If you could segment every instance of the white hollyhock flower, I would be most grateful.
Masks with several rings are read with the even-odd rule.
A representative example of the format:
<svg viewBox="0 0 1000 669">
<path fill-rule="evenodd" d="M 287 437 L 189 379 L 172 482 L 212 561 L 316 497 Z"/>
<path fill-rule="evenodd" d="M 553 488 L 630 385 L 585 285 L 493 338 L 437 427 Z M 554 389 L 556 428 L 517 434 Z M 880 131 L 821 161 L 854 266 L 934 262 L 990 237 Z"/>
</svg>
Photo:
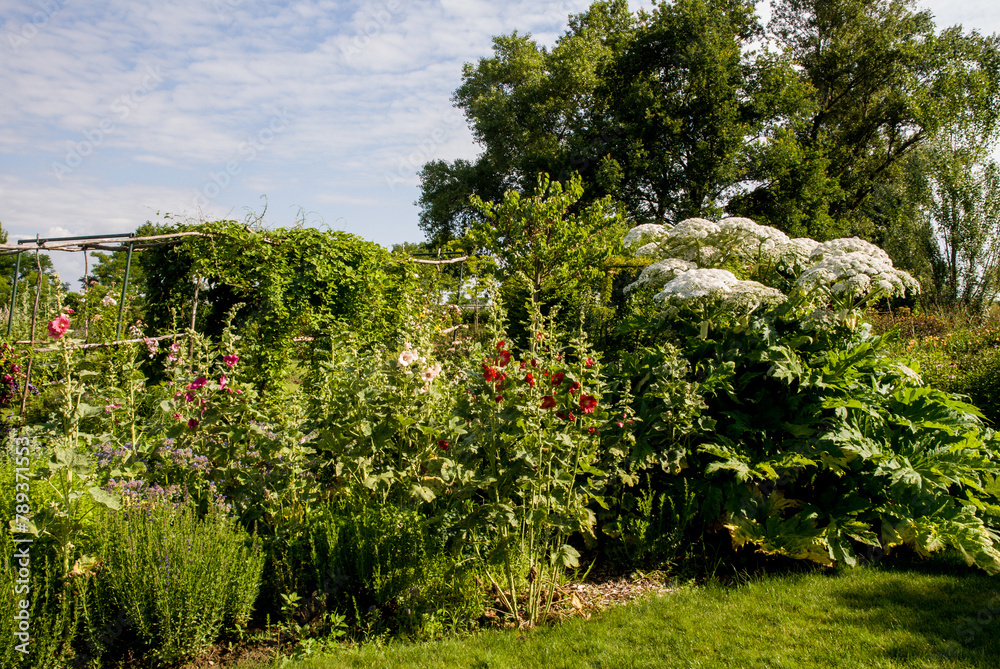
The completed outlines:
<svg viewBox="0 0 1000 669">
<path fill-rule="evenodd" d="M 625 295 L 637 289 L 650 288 L 660 288 L 666 283 L 674 278 L 678 273 L 687 271 L 695 268 L 696 264 L 677 258 L 668 258 L 647 266 L 642 271 L 636 281 L 624 288 Z"/>
<path fill-rule="evenodd" d="M 648 223 L 650 224 L 642 224 L 633 228 L 627 233 L 623 239 L 623 246 L 627 249 L 637 246 L 641 246 L 650 242 L 654 242 L 663 238 L 667 235 L 668 231 L 664 225 Z"/>
<path fill-rule="evenodd" d="M 411 348 L 408 343 L 398 357 L 398 364 L 403 367 L 407 367 L 414 362 L 416 362 L 419 356 L 417 350 Z"/>
</svg>

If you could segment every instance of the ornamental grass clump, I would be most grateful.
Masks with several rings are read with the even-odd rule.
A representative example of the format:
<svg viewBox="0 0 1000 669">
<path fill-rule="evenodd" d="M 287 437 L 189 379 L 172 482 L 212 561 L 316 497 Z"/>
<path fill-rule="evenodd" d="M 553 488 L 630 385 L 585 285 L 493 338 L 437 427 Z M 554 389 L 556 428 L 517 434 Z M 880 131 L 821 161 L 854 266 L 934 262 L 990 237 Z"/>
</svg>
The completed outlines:
<svg viewBox="0 0 1000 669">
<path fill-rule="evenodd" d="M 167 665 L 195 657 L 218 639 L 222 630 L 244 628 L 248 623 L 258 591 L 264 560 L 260 546 L 230 518 L 214 508 L 201 520 L 192 508 L 147 502 L 104 514 L 96 533 L 103 566 L 95 581 L 95 595 L 89 608 L 87 625 L 92 645 L 99 646 L 107 641 L 101 638 L 100 631 L 124 616 L 124 624 L 143 649 L 147 660 L 153 665 Z M 105 652 L 114 652 L 113 648 L 100 648 Z"/>
</svg>

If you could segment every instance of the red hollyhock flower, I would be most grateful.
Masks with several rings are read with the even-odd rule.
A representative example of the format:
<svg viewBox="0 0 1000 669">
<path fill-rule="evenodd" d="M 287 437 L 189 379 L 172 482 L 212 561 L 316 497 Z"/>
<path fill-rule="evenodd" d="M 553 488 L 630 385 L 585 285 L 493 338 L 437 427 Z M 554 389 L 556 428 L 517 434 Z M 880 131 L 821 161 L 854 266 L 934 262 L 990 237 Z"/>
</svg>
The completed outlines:
<svg viewBox="0 0 1000 669">
<path fill-rule="evenodd" d="M 578 381 L 574 381 L 569 388 L 569 392 L 572 394 L 576 392 L 576 391 L 580 389 L 581 385 Z"/>
<path fill-rule="evenodd" d="M 580 408 L 582 412 L 586 414 L 593 413 L 596 407 L 597 403 L 596 399 L 592 396 L 583 394 L 580 399 Z"/>
<path fill-rule="evenodd" d="M 590 367 L 594 364 L 594 360 L 592 358 L 588 357 L 586 361 L 585 366 L 589 368 Z"/>
<path fill-rule="evenodd" d="M 496 403 L 501 403 L 503 400 L 504 399 L 502 395 L 497 395 L 495 399 Z"/>
<path fill-rule="evenodd" d="M 490 382 L 494 381 L 498 378 L 498 374 L 496 370 L 490 366 L 486 365 L 483 365 L 483 377 L 485 381 Z"/>
<path fill-rule="evenodd" d="M 553 396 L 547 395 L 542 399 L 541 406 L 542 409 L 550 409 L 556 407 L 556 402 Z"/>
<path fill-rule="evenodd" d="M 597 429 L 595 427 L 592 427 L 588 428 L 588 433 L 593 434 L 598 433 Z"/>
<path fill-rule="evenodd" d="M 443 451 L 447 451 L 450 447 L 450 445 L 448 441 L 443 439 L 437 442 L 438 447 Z"/>
<path fill-rule="evenodd" d="M 529 386 L 530 387 L 534 387 L 535 385 L 535 380 L 532 374 L 531 372 L 527 373 L 524 380 Z"/>
<path fill-rule="evenodd" d="M 564 378 L 565 374 L 562 372 L 557 372 L 552 375 L 552 386 L 556 386 L 560 385 Z"/>
<path fill-rule="evenodd" d="M 203 376 L 199 376 L 185 388 L 189 390 L 199 389 L 207 384 L 207 378 Z"/>
<path fill-rule="evenodd" d="M 508 365 L 510 361 L 511 357 L 510 351 L 502 350 L 499 355 L 499 363 L 498 363 L 500 367 L 504 367 Z"/>
<path fill-rule="evenodd" d="M 570 422 L 572 422 L 576 420 L 576 418 L 572 411 L 570 412 L 567 418 Z"/>
<path fill-rule="evenodd" d="M 500 340 L 496 345 L 496 350 L 500 350 L 504 349 L 505 345 L 505 340 Z"/>
</svg>

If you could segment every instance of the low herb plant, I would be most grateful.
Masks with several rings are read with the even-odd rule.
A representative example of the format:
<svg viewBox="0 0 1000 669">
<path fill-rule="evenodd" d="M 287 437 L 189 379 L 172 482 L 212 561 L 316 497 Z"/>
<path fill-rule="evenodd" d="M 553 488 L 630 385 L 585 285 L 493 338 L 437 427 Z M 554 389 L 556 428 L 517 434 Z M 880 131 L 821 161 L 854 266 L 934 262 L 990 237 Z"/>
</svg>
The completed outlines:
<svg viewBox="0 0 1000 669">
<path fill-rule="evenodd" d="M 90 641 L 95 645 L 102 643 L 99 633 L 124 613 L 133 635 L 141 643 L 150 662 L 165 665 L 191 658 L 218 639 L 224 629 L 246 627 L 258 593 L 264 558 L 260 545 L 220 510 L 212 508 L 202 520 L 190 506 L 174 507 L 168 504 L 145 503 L 129 505 L 120 511 L 104 513 L 98 536 L 103 567 L 96 580 L 87 626 Z"/>
</svg>

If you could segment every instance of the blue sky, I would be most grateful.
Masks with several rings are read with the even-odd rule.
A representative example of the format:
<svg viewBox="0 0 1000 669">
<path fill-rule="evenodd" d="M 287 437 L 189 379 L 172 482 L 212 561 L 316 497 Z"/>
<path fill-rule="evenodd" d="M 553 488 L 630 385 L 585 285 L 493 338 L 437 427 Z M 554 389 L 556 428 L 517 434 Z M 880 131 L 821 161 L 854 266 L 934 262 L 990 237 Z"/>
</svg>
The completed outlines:
<svg viewBox="0 0 1000 669">
<path fill-rule="evenodd" d="M 178 218 L 242 218 L 268 198 L 267 223 L 284 227 L 302 218 L 310 225 L 347 231 L 387 246 L 401 241 L 419 241 L 416 171 L 430 159 L 474 158 L 478 151 L 461 113 L 451 106 L 451 95 L 460 82 L 462 64 L 491 54 L 491 36 L 520 30 L 549 45 L 565 30 L 568 15 L 585 10 L 590 0 L 305 0 L 281 2 L 247 0 L 0 0 L 0 222 L 11 238 L 129 232 L 146 220 L 161 221 L 166 213 Z M 1000 4 L 991 0 L 923 0 L 941 26 L 957 24 L 986 33 L 1000 32 Z M 52 258 L 65 280 L 82 275 L 81 255 L 58 254 Z M 647 0 L 628 0 L 633 9 L 651 6 Z"/>
</svg>

